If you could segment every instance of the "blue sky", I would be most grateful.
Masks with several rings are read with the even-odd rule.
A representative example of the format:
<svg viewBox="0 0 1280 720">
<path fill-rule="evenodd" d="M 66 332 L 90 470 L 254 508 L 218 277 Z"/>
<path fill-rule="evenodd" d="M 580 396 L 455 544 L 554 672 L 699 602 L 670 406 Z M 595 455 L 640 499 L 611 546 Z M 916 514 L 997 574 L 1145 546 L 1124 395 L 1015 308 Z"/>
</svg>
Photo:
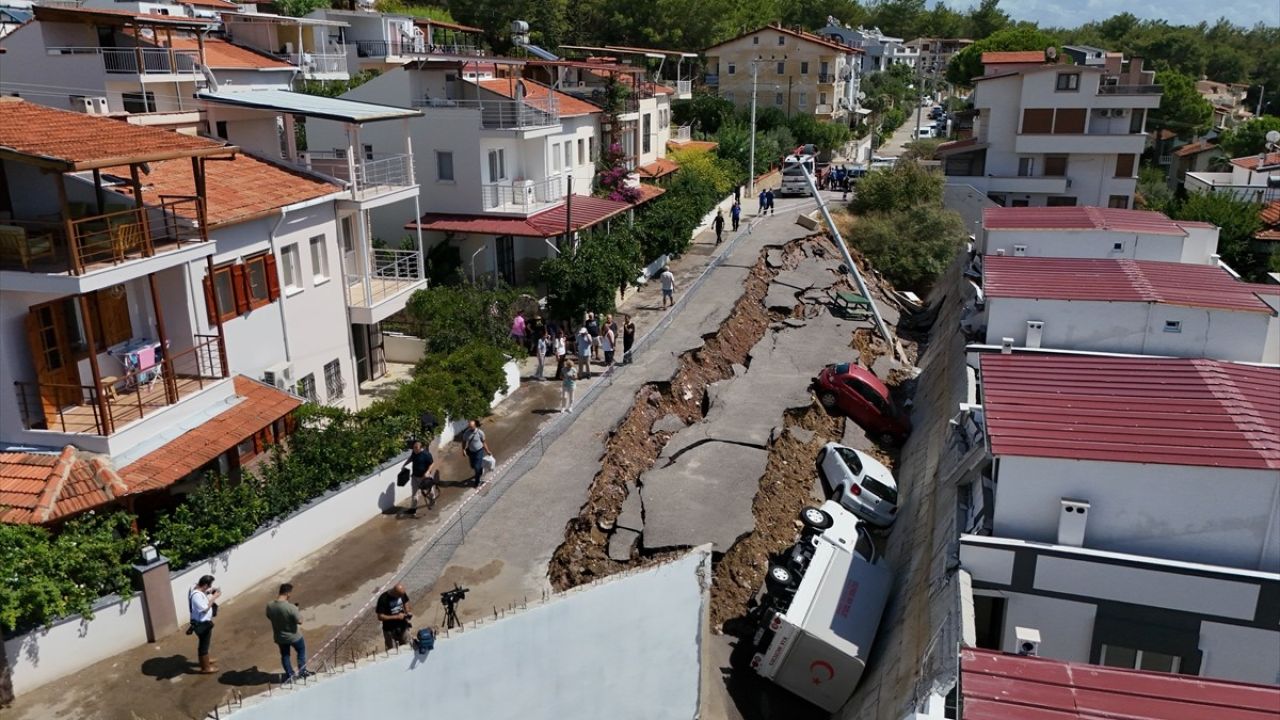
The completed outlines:
<svg viewBox="0 0 1280 720">
<path fill-rule="evenodd" d="M 1076 26 L 1092 20 L 1104 19 L 1120 12 L 1127 11 L 1142 19 L 1164 19 L 1174 24 L 1193 24 L 1203 21 L 1211 23 L 1224 16 L 1236 24 L 1250 27 L 1259 22 L 1274 25 L 1280 24 L 1280 0 L 1219 0 L 1213 3 L 1202 0 L 1002 0 L 1000 6 L 1015 19 L 1033 20 L 1044 26 Z M 976 0 L 943 0 L 948 5 L 961 11 L 977 4 Z"/>
</svg>

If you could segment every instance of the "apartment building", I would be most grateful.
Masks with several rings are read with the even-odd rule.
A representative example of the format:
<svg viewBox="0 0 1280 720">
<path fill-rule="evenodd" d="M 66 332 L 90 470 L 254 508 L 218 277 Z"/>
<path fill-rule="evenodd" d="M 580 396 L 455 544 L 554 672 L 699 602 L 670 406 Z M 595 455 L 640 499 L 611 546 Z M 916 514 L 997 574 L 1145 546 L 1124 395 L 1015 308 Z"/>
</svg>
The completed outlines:
<svg viewBox="0 0 1280 720">
<path fill-rule="evenodd" d="M 1047 61 L 1040 52 L 983 53 L 984 75 L 974 79 L 973 101 L 976 113 L 972 137 L 940 146 L 938 152 L 949 183 L 973 186 L 998 204 L 1008 206 L 1061 206 L 1086 205 L 1115 208 L 1132 208 L 1138 170 L 1138 159 L 1144 148 L 1146 112 L 1159 106 L 1160 88 L 1137 57 L 1126 64 L 1120 56 L 1108 53 L 1105 65 L 1067 65 Z"/>
<path fill-rule="evenodd" d="M 1263 287 L 1243 282 L 1218 266 L 1121 259 L 1073 259 L 988 256 L 983 264 L 982 287 L 985 300 L 985 343 L 996 346 L 1009 339 L 1019 347 L 1201 358 L 1272 364 L 1280 363 L 1280 320 L 1274 308 L 1262 298 Z"/>
<path fill-rule="evenodd" d="M 1196 81 L 1196 91 L 1213 106 L 1213 114 L 1212 127 L 1218 130 L 1228 129 L 1255 117 L 1245 101 L 1250 85 L 1238 83 L 1223 83 L 1203 78 Z"/>
<path fill-rule="evenodd" d="M 1034 208 L 1030 207 L 988 207 L 983 210 L 980 230 L 975 233 L 975 251 L 984 258 L 1001 255 L 1018 257 L 1128 259 L 1186 263 L 1200 265 L 1217 265 L 1219 261 L 1217 253 L 1219 229 L 1211 224 L 1194 221 L 1174 221 L 1159 212 L 1089 207 Z"/>
<path fill-rule="evenodd" d="M 215 265 L 210 227 L 216 224 L 218 196 L 208 194 L 211 169 L 242 162 L 236 146 L 5 98 L 0 102 L 0 384 L 13 391 L 0 394 L 0 442 L 20 450 L 5 455 L 3 463 L 40 468 L 17 480 L 7 469 L 0 473 L 8 522 L 52 523 L 108 503 L 127 502 L 134 509 L 155 501 L 204 468 L 230 472 L 286 432 L 285 417 L 301 402 L 294 396 L 237 373 L 224 322 L 199 323 L 208 313 L 199 280 Z M 156 172 L 184 176 L 164 197 L 146 190 Z"/>
<path fill-rule="evenodd" d="M 258 12 L 256 5 L 240 5 L 237 11 L 222 12 L 222 31 L 230 42 L 279 58 L 296 68 L 301 79 L 312 80 L 349 80 L 348 51 L 344 37 L 348 24 L 345 20 L 308 17 L 294 17 Z"/>
<path fill-rule="evenodd" d="M 1273 399 L 1280 396 L 1280 369 L 1207 360 L 1016 351 L 978 353 L 971 362 L 977 374 L 976 402 L 963 406 L 953 426 L 965 458 L 948 473 L 961 487 L 960 565 L 972 576 L 976 632 L 988 647 L 1016 651 L 1019 627 L 1039 630 L 1041 654 L 1060 660 L 1142 668 L 1242 681 L 1274 683 L 1280 675 L 1280 616 L 1272 599 L 1280 589 L 1280 509 L 1275 480 L 1280 456 L 1280 417 Z"/>
<path fill-rule="evenodd" d="M 1262 154 L 1230 159 L 1230 172 L 1186 172 L 1183 178 L 1183 185 L 1188 193 L 1225 193 L 1243 201 L 1267 204 L 1280 200 L 1280 151 L 1270 151 Z"/>
<path fill-rule="evenodd" d="M 903 43 L 904 48 L 916 55 L 915 63 L 923 67 L 935 67 L 939 73 L 945 73 L 946 68 L 956 53 L 973 44 L 974 40 L 966 38 L 918 38 Z"/>
<path fill-rule="evenodd" d="M 914 69 L 919 62 L 920 54 L 918 48 L 905 43 L 903 39 L 885 35 L 877 28 L 854 27 L 842 24 L 834 18 L 828 17 L 828 24 L 820 30 L 816 34 L 831 41 L 860 51 L 855 59 L 858 65 L 857 72 L 863 76 L 886 70 L 897 64 L 902 64 Z"/>
<path fill-rule="evenodd" d="M 707 84 L 716 88 L 719 95 L 740 107 L 749 107 L 754 89 L 757 96 L 757 107 L 773 107 L 790 115 L 798 113 L 809 114 L 824 120 L 847 120 L 854 107 L 856 79 L 860 50 L 812 33 L 772 24 L 748 32 L 704 50 L 709 71 Z"/>
</svg>

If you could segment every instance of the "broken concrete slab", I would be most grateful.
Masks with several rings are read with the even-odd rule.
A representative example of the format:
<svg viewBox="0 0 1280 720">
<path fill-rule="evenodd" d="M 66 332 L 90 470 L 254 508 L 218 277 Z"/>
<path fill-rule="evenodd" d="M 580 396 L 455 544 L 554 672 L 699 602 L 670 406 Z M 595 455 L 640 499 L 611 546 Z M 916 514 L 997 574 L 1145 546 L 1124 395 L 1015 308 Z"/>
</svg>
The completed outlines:
<svg viewBox="0 0 1280 720">
<path fill-rule="evenodd" d="M 798 441 L 803 444 L 806 444 L 812 441 L 815 435 L 814 431 L 801 427 L 792 425 L 788 429 L 788 433 Z"/>
<path fill-rule="evenodd" d="M 610 535 L 607 552 L 610 559 L 619 562 L 626 562 L 630 560 L 632 550 L 641 533 L 631 529 L 619 527 Z"/>
<path fill-rule="evenodd" d="M 724 552 L 754 526 L 752 504 L 768 459 L 767 450 L 710 442 L 690 449 L 669 466 L 648 470 L 641 479 L 645 515 L 644 546 L 648 548 L 692 546 L 710 542 L 716 552 Z"/>
<path fill-rule="evenodd" d="M 638 487 L 632 487 L 630 492 L 624 500 L 619 514 L 615 522 L 615 527 L 639 531 L 643 531 L 643 507 L 642 498 Z"/>
<path fill-rule="evenodd" d="M 805 326 L 806 322 L 797 318 L 785 318 L 783 321 L 784 325 L 794 328 L 800 328 Z"/>
<path fill-rule="evenodd" d="M 851 448 L 864 451 L 868 450 L 875 446 L 864 429 L 851 419 L 846 419 L 843 436 L 840 442 L 844 445 Z"/>
<path fill-rule="evenodd" d="M 737 377 L 741 377 L 746 374 L 747 370 L 748 370 L 746 366 L 738 363 L 733 363 L 731 367 L 735 378 Z"/>
<path fill-rule="evenodd" d="M 651 428 L 651 433 L 665 432 L 674 433 L 686 428 L 686 424 L 682 418 L 672 413 L 668 414 L 654 422 Z"/>
<path fill-rule="evenodd" d="M 780 248 L 771 248 L 766 251 L 766 264 L 768 268 L 779 269 L 783 267 L 784 259 L 784 251 Z"/>
<path fill-rule="evenodd" d="M 834 285 L 839 277 L 836 271 L 840 263 L 828 260 L 813 260 L 808 262 L 803 262 L 796 269 L 782 271 L 775 276 L 773 282 L 790 286 L 798 289 L 819 288 L 826 288 Z"/>
<path fill-rule="evenodd" d="M 870 368 L 875 375 L 883 381 L 888 379 L 893 371 L 897 370 L 903 367 L 902 363 L 896 360 L 889 354 L 878 356 Z"/>
<path fill-rule="evenodd" d="M 772 283 L 769 288 L 763 302 L 766 309 L 784 309 L 789 311 L 797 304 L 796 293 L 796 288 L 776 283 Z"/>
<path fill-rule="evenodd" d="M 806 214 L 798 214 L 795 223 L 809 230 L 817 230 L 819 226 L 819 221 L 813 217 Z"/>
</svg>

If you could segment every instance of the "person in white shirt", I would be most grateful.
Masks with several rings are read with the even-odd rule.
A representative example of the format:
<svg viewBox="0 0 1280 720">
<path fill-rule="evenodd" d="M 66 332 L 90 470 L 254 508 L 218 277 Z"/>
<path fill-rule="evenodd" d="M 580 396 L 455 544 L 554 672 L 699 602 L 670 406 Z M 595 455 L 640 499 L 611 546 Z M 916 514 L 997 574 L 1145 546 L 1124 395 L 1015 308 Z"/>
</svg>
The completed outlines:
<svg viewBox="0 0 1280 720">
<path fill-rule="evenodd" d="M 216 609 L 216 602 L 221 595 L 221 591 L 213 587 L 214 577 L 210 575 L 203 575 L 189 592 L 190 634 L 195 634 L 198 640 L 198 656 L 200 665 L 199 674 L 210 674 L 218 671 L 216 661 L 209 656 L 212 631 L 214 626 L 213 619 Z"/>
<path fill-rule="evenodd" d="M 674 276 L 668 267 L 664 267 L 660 276 L 660 280 L 662 292 L 662 303 L 663 309 L 674 305 L 673 296 L 675 285 L 675 281 Z"/>
<path fill-rule="evenodd" d="M 540 381 L 545 380 L 544 374 L 545 372 L 545 361 L 548 353 L 549 337 L 545 332 L 542 336 L 537 339 L 536 348 L 536 355 L 537 363 L 534 378 Z"/>
</svg>

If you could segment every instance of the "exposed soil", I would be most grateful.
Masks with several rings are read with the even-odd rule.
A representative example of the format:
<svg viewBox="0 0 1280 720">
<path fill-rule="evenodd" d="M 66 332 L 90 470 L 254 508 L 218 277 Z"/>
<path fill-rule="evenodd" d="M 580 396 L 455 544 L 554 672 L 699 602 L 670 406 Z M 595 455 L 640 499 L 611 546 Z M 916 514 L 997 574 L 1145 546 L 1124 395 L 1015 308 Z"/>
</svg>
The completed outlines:
<svg viewBox="0 0 1280 720">
<path fill-rule="evenodd" d="M 766 249 L 761 254 L 746 280 L 745 289 L 726 319 L 700 348 L 682 354 L 676 374 L 668 383 L 649 383 L 638 390 L 635 403 L 606 441 L 600 469 L 589 488 L 588 499 L 577 515 L 566 524 L 565 540 L 554 554 L 547 571 L 553 588 L 562 591 L 632 567 L 660 559 L 667 554 L 641 554 L 635 549 L 629 562 L 618 562 L 607 556 L 609 537 L 626 496 L 635 490 L 639 477 L 652 467 L 672 433 L 650 431 L 655 421 L 672 413 L 691 425 L 704 418 L 706 389 L 710 384 L 733 376 L 733 364 L 750 365 L 749 352 L 763 335 L 773 318 L 762 303 L 777 269 L 770 269 L 765 262 Z M 788 244 L 784 251 L 784 267 L 794 267 L 799 260 L 801 239 Z"/>
<path fill-rule="evenodd" d="M 809 442 L 801 442 L 789 432 L 784 432 L 771 444 L 766 468 L 753 503 L 753 511 L 756 521 L 753 531 L 734 544 L 715 567 L 711 595 L 710 620 L 712 628 L 718 630 L 745 615 L 750 601 L 762 585 L 771 556 L 781 552 L 794 543 L 799 527 L 798 514 L 805 506 L 817 504 L 814 494 L 816 457 L 819 449 L 825 443 L 841 437 L 845 419 L 827 414 L 816 402 L 808 407 L 784 414 L 784 427 L 799 427 L 814 433 Z"/>
</svg>

